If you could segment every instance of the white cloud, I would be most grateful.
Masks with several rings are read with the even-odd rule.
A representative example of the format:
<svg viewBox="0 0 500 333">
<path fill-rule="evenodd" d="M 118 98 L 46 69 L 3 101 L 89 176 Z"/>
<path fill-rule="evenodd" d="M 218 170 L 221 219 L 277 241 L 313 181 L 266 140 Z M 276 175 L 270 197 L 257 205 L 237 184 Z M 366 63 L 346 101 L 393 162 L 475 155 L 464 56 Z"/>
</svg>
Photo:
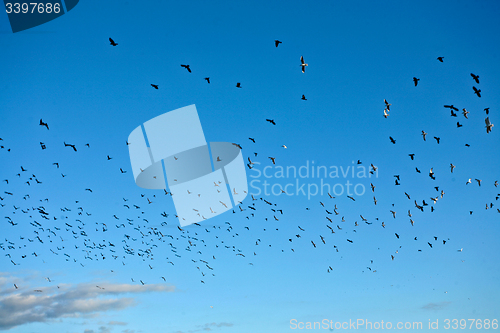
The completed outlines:
<svg viewBox="0 0 500 333">
<path fill-rule="evenodd" d="M 36 292 L 32 289 L 28 290 L 24 287 L 17 290 L 12 290 L 0 296 L 0 330 L 6 330 L 19 325 L 36 322 L 44 322 L 60 318 L 71 317 L 91 316 L 101 312 L 112 310 L 120 310 L 135 305 L 135 300 L 130 297 L 125 297 L 124 294 L 137 294 L 151 292 L 174 292 L 176 287 L 172 286 L 155 284 L 147 285 L 111 284 L 100 284 L 98 289 L 97 285 L 84 284 L 72 285 L 60 285 L 60 289 L 55 287 L 41 288 L 42 292 Z M 99 327 L 99 333 L 106 333 L 110 331 L 104 326 Z M 125 325 L 125 323 L 113 322 L 109 325 Z M 95 333 L 92 329 L 85 333 Z"/>
<path fill-rule="evenodd" d="M 444 302 L 434 303 L 432 302 L 427 304 L 422 307 L 422 309 L 429 310 L 439 310 L 449 305 L 452 302 L 445 301 Z"/>
<path fill-rule="evenodd" d="M 185 331 L 177 331 L 174 333 L 193 333 L 203 331 L 211 331 L 215 326 L 215 328 L 226 327 L 232 327 L 233 325 L 232 323 L 228 323 L 224 322 L 218 323 L 213 322 L 211 323 L 206 323 L 203 325 L 197 325 L 196 328 L 197 329 Z"/>
</svg>

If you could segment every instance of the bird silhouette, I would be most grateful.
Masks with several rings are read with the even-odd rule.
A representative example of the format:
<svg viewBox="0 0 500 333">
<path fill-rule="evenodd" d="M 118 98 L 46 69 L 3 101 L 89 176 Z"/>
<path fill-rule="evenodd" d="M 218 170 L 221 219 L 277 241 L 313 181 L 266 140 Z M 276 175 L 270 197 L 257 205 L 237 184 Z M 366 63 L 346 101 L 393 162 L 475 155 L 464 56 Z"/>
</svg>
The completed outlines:
<svg viewBox="0 0 500 333">
<path fill-rule="evenodd" d="M 68 146 L 73 148 L 73 149 L 76 153 L 77 150 L 75 146 L 76 145 L 70 144 L 68 144 L 64 142 L 65 147 L 69 147 Z"/>
<path fill-rule="evenodd" d="M 276 48 L 280 45 L 279 44 L 283 43 L 281 41 L 277 40 L 275 40 L 275 46 Z"/>
<path fill-rule="evenodd" d="M 109 38 L 110 44 L 110 45 L 115 46 L 119 45 L 118 44 L 114 42 L 115 41 L 111 38 Z"/>
<path fill-rule="evenodd" d="M 154 84 L 151 84 L 151 85 L 153 88 L 158 89 L 158 85 Z"/>
<path fill-rule="evenodd" d="M 472 73 L 470 73 L 471 76 L 478 85 L 479 83 L 479 75 L 476 75 Z"/>
<path fill-rule="evenodd" d="M 481 90 L 476 88 L 477 87 L 473 86 L 473 90 L 475 94 L 479 97 L 481 97 Z"/>
<path fill-rule="evenodd" d="M 42 119 L 40 119 L 40 123 L 38 124 L 41 126 L 45 126 L 49 131 L 49 127 L 48 124 L 42 121 Z"/>
<path fill-rule="evenodd" d="M 180 66 L 187 69 L 190 74 L 192 72 L 190 68 L 190 65 L 185 65 L 181 64 Z"/>
</svg>

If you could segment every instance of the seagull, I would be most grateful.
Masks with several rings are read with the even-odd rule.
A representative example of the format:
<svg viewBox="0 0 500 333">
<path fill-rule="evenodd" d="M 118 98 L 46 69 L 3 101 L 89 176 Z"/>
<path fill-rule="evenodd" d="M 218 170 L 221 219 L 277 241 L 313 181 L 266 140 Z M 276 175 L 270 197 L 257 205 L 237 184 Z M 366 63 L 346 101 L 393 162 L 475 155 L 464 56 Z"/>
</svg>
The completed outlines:
<svg viewBox="0 0 500 333">
<path fill-rule="evenodd" d="M 459 128 L 463 126 L 464 125 L 461 125 L 458 121 L 457 124 L 457 128 Z"/>
<path fill-rule="evenodd" d="M 474 93 L 479 97 L 481 97 L 481 93 L 480 95 L 481 90 L 476 88 L 477 87 L 473 86 Z"/>
<path fill-rule="evenodd" d="M 421 135 L 423 136 L 423 140 L 426 141 L 426 135 L 429 133 L 426 133 L 423 129 Z"/>
<path fill-rule="evenodd" d="M 396 140 L 391 137 L 393 136 L 391 136 L 389 137 L 391 142 L 394 144 L 396 143 Z"/>
<path fill-rule="evenodd" d="M 156 89 L 158 89 L 158 85 L 152 84 L 150 85 Z"/>
<path fill-rule="evenodd" d="M 276 125 L 275 121 L 272 119 L 267 119 L 265 120 L 271 123 L 271 124 Z"/>
<path fill-rule="evenodd" d="M 465 118 L 468 119 L 468 118 L 467 114 L 471 113 L 469 112 L 464 108 L 463 107 L 463 112 L 462 112 Z"/>
<path fill-rule="evenodd" d="M 237 88 L 241 88 L 241 86 L 240 82 L 237 82 L 236 86 Z"/>
<path fill-rule="evenodd" d="M 471 179 L 470 177 L 466 183 L 466 185 L 470 183 L 471 183 Z"/>
<path fill-rule="evenodd" d="M 270 158 L 274 165 L 275 163 L 275 158 L 273 157 L 269 157 L 268 156 L 269 160 Z"/>
<path fill-rule="evenodd" d="M 489 113 L 489 109 L 491 108 L 488 107 L 483 109 L 485 110 L 483 111 L 485 111 L 488 116 Z"/>
<path fill-rule="evenodd" d="M 437 60 L 441 62 L 443 62 L 444 57 L 438 57 Z"/>
<path fill-rule="evenodd" d="M 190 74 L 192 72 L 190 68 L 190 65 L 185 65 L 181 64 L 180 66 L 187 69 Z"/>
<path fill-rule="evenodd" d="M 455 165 L 451 164 L 453 163 L 450 163 L 451 173 L 453 173 L 453 169 L 455 168 Z"/>
<path fill-rule="evenodd" d="M 491 132 L 492 128 L 495 125 L 491 123 L 488 116 L 485 120 L 486 128 L 487 133 Z"/>
<path fill-rule="evenodd" d="M 280 45 L 279 44 L 283 43 L 281 41 L 277 40 L 275 40 L 275 46 L 276 48 Z"/>
<path fill-rule="evenodd" d="M 388 102 L 385 98 L 384 101 L 384 102 L 386 106 L 387 111 L 390 111 L 390 105 L 393 105 L 389 103 Z"/>
<path fill-rule="evenodd" d="M 205 77 L 207 78 L 203 78 L 208 82 L 209 85 L 210 83 L 210 77 Z"/>
<path fill-rule="evenodd" d="M 440 142 L 440 138 L 439 137 L 435 137 L 434 135 L 434 138 L 437 142 L 438 145 Z"/>
<path fill-rule="evenodd" d="M 476 75 L 472 73 L 470 73 L 471 77 L 474 79 L 477 84 L 479 84 L 479 75 Z"/>
<path fill-rule="evenodd" d="M 301 98 L 303 100 L 307 100 L 304 94 L 303 94 Z"/>
<path fill-rule="evenodd" d="M 433 168 L 431 168 L 429 174 L 430 177 L 434 180 L 435 180 L 434 171 L 433 173 Z"/>
<path fill-rule="evenodd" d="M 415 77 L 413 77 L 413 81 L 415 86 L 416 87 L 418 83 L 418 81 L 421 80 Z"/>
<path fill-rule="evenodd" d="M 388 109 L 384 109 L 384 117 L 386 118 L 390 115 L 387 113 Z"/>
<path fill-rule="evenodd" d="M 483 181 L 479 179 L 475 179 L 477 182 L 480 187 L 481 185 L 481 181 Z"/>
<path fill-rule="evenodd" d="M 286 145 L 282 145 L 283 148 L 286 149 L 287 149 L 287 146 Z"/>
<path fill-rule="evenodd" d="M 411 158 L 411 160 L 414 160 L 414 155 L 416 154 L 408 154 Z"/>
<path fill-rule="evenodd" d="M 48 124 L 43 122 L 41 118 L 40 121 L 39 125 L 44 126 L 49 130 Z"/>
<path fill-rule="evenodd" d="M 114 42 L 115 41 L 111 38 L 109 38 L 110 44 L 110 45 L 115 46 L 119 45 L 118 44 Z"/>
<path fill-rule="evenodd" d="M 303 73 L 305 73 L 305 67 L 309 65 L 305 63 L 302 55 L 300 59 L 301 61 L 302 74 Z"/>
</svg>

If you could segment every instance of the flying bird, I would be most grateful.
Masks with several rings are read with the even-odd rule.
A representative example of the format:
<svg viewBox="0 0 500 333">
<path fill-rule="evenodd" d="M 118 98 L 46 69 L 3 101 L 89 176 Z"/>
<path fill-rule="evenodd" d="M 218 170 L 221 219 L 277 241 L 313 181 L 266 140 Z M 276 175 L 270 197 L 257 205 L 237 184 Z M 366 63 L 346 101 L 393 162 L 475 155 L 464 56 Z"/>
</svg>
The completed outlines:
<svg viewBox="0 0 500 333">
<path fill-rule="evenodd" d="M 109 38 L 110 44 L 110 45 L 115 46 L 119 45 L 118 44 L 114 42 L 115 41 L 111 38 Z"/>
<path fill-rule="evenodd" d="M 275 40 L 275 46 L 276 48 L 280 45 L 279 44 L 283 43 L 281 41 L 277 40 Z"/>
<path fill-rule="evenodd" d="M 276 125 L 275 121 L 272 119 L 267 119 L 265 120 L 271 123 L 271 124 Z"/>
<path fill-rule="evenodd" d="M 41 126 L 44 126 L 49 130 L 48 124 L 43 122 L 41 118 L 40 121 L 39 125 Z"/>
<path fill-rule="evenodd" d="M 437 60 L 441 62 L 443 62 L 444 57 L 438 57 Z"/>
<path fill-rule="evenodd" d="M 65 147 L 69 147 L 68 146 L 73 148 L 73 149 L 76 153 L 77 150 L 75 146 L 76 145 L 68 144 L 64 142 Z"/>
<path fill-rule="evenodd" d="M 156 89 L 158 89 L 158 85 L 152 84 L 151 85 L 152 87 Z"/>
<path fill-rule="evenodd" d="M 388 102 L 385 98 L 384 101 L 384 102 L 386 106 L 387 111 L 390 111 L 390 105 L 393 105 L 389 103 Z"/>
<path fill-rule="evenodd" d="M 478 85 L 479 83 L 479 75 L 476 75 L 472 73 L 470 73 L 471 76 Z"/>
<path fill-rule="evenodd" d="M 209 85 L 210 83 L 210 77 L 205 77 L 204 79 L 206 80 Z"/>
<path fill-rule="evenodd" d="M 490 133 L 494 124 L 491 123 L 488 116 L 485 120 L 486 128 L 487 133 Z"/>
<path fill-rule="evenodd" d="M 434 138 L 437 142 L 438 145 L 440 142 L 440 138 L 439 137 L 435 137 L 434 135 Z"/>
<path fill-rule="evenodd" d="M 303 100 L 307 100 L 304 94 L 303 94 L 301 98 Z"/>
<path fill-rule="evenodd" d="M 391 137 L 393 136 L 391 136 L 389 137 L 391 142 L 394 144 L 396 143 L 396 140 Z"/>
<path fill-rule="evenodd" d="M 423 129 L 421 135 L 423 136 L 423 140 L 426 141 L 426 135 L 429 133 L 426 133 Z"/>
<path fill-rule="evenodd" d="M 413 77 L 413 81 L 415 86 L 416 87 L 418 83 L 418 81 L 421 80 L 415 77 Z"/>
<path fill-rule="evenodd" d="M 305 73 L 305 67 L 309 65 L 308 64 L 304 62 L 303 56 L 301 56 L 300 61 L 301 59 L 301 63 L 302 73 Z"/>
<path fill-rule="evenodd" d="M 481 93 L 480 95 L 481 90 L 476 88 L 477 87 L 473 86 L 474 93 L 479 97 L 481 97 Z"/>
<path fill-rule="evenodd" d="M 429 173 L 430 179 L 431 177 L 434 181 L 435 180 L 434 171 L 433 173 L 433 168 L 431 168 Z"/>
<path fill-rule="evenodd" d="M 187 69 L 190 74 L 192 72 L 190 68 L 190 65 L 185 65 L 181 64 L 180 66 Z"/>
<path fill-rule="evenodd" d="M 444 105 L 445 108 L 449 108 L 455 111 L 459 111 L 459 109 L 455 107 L 453 106 L 455 105 Z"/>
<path fill-rule="evenodd" d="M 236 86 L 237 88 L 241 88 L 241 86 L 240 82 L 237 82 Z"/>
<path fill-rule="evenodd" d="M 464 108 L 463 107 L 463 112 L 462 113 L 467 120 L 468 118 L 467 114 L 471 113 L 468 111 Z"/>
</svg>

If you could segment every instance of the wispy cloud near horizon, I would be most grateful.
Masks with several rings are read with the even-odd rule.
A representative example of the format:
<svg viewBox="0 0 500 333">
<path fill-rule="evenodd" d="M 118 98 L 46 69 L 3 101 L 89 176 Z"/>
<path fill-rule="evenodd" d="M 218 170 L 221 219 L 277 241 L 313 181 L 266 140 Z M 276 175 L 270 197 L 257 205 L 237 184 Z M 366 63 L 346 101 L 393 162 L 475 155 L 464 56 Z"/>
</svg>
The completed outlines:
<svg viewBox="0 0 500 333">
<path fill-rule="evenodd" d="M 0 330 L 5 330 L 22 325 L 35 322 L 44 322 L 60 318 L 87 316 L 97 313 L 112 310 L 122 310 L 137 303 L 133 297 L 124 297 L 123 294 L 137 294 L 153 292 L 172 292 L 176 290 L 175 286 L 155 284 L 147 285 L 137 285 L 104 283 L 98 286 L 89 284 L 63 285 L 59 287 L 42 288 L 38 293 L 33 290 L 26 291 L 15 290 L 0 296 Z"/>
</svg>

